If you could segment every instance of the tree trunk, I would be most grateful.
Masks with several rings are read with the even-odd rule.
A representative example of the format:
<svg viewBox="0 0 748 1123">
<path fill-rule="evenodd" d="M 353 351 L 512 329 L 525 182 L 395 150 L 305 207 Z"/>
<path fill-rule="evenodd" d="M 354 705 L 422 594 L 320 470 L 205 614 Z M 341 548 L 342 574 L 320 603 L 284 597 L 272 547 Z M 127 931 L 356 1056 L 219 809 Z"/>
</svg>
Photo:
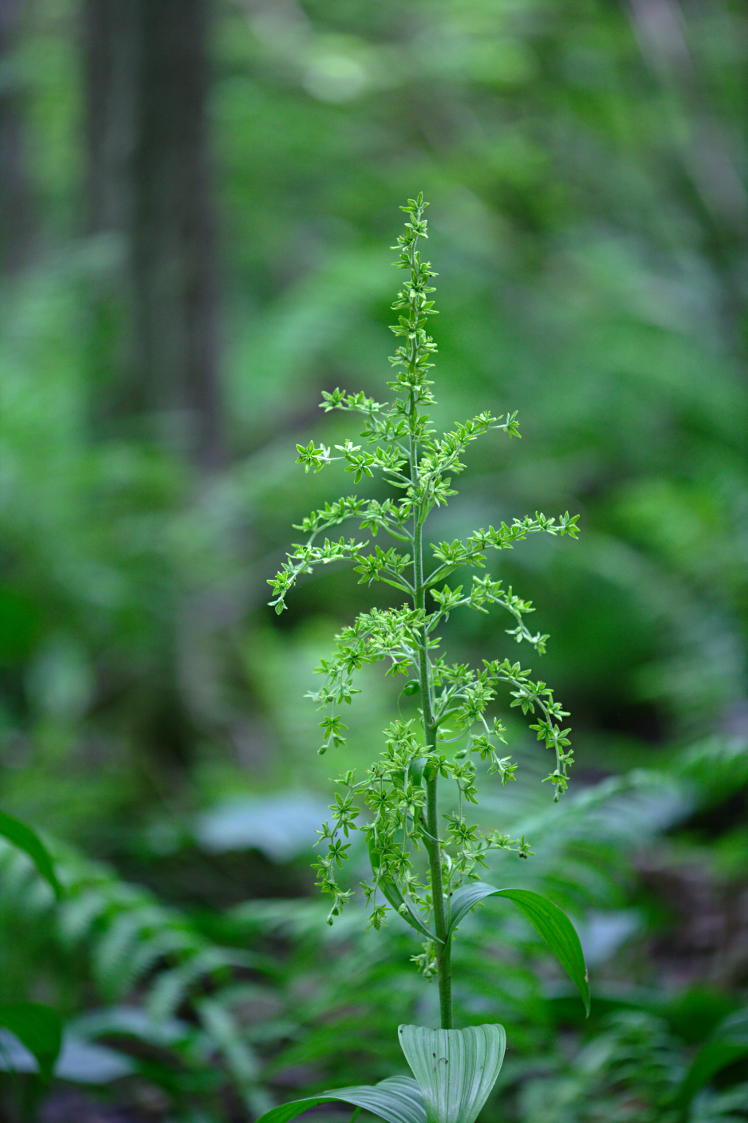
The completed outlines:
<svg viewBox="0 0 748 1123">
<path fill-rule="evenodd" d="M 85 155 L 84 200 L 86 233 L 99 240 L 98 262 L 85 295 L 87 321 L 84 336 L 85 360 L 94 389 L 92 412 L 96 430 L 106 429 L 115 419 L 128 419 L 145 405 L 134 390 L 129 368 L 130 339 L 133 331 L 131 302 L 127 280 L 127 235 L 132 207 L 132 155 L 134 144 L 137 56 L 135 9 L 132 0 L 84 0 L 82 18 L 84 58 L 84 139 Z"/>
<path fill-rule="evenodd" d="M 176 439 L 198 466 L 211 470 L 223 461 L 223 451 L 217 319 L 216 238 L 207 125 L 209 0 L 83 0 L 86 107 L 86 224 L 89 232 L 101 237 L 105 252 L 92 299 L 90 354 L 100 381 L 111 386 L 103 410 L 119 419 L 153 415 L 168 421 L 167 436 Z"/>
<path fill-rule="evenodd" d="M 96 431 L 154 432 L 194 464 L 197 499 L 224 458 L 217 327 L 216 236 L 206 105 L 209 89 L 208 45 L 210 0 L 83 0 L 86 158 L 86 226 L 100 245 L 88 298 L 90 313 L 87 347 L 96 388 L 92 413 Z M 210 714 L 202 696 L 220 677 L 205 638 L 216 629 L 216 612 L 208 594 L 175 595 L 173 607 L 153 642 L 154 676 L 141 684 L 134 740 L 144 748 L 147 767 L 185 768 Z"/>
<path fill-rule="evenodd" d="M 186 412 L 186 437 L 195 460 L 205 468 L 214 468 L 223 460 L 218 372 L 215 225 L 211 194 L 206 120 L 208 7 L 205 0 L 136 0 L 140 58 L 133 174 L 133 207 L 131 217 L 132 275 L 135 304 L 135 363 L 145 401 L 157 409 Z"/>
<path fill-rule="evenodd" d="M 29 261 L 33 246 L 33 212 L 31 188 L 27 171 L 22 87 L 14 68 L 14 51 L 19 32 L 22 0 L 0 0 L 0 66 L 2 73 L 0 84 L 0 276 L 11 276 L 19 272 Z"/>
</svg>

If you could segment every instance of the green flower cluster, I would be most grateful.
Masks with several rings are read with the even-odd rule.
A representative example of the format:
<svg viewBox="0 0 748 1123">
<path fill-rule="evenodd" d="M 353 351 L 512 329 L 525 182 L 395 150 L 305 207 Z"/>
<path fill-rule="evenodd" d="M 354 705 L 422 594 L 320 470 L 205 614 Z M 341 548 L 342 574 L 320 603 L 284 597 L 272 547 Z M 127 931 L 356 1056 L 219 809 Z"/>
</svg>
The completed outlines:
<svg viewBox="0 0 748 1123">
<path fill-rule="evenodd" d="M 518 764 L 504 752 L 507 731 L 500 717 L 502 705 L 519 709 L 540 741 L 553 753 L 553 766 L 546 777 L 557 799 L 566 787 L 572 756 L 565 711 L 547 684 L 509 658 L 486 660 L 478 667 L 449 662 L 441 652 L 441 627 L 458 608 L 506 611 L 511 621 L 506 634 L 542 654 L 549 636 L 529 629 L 525 619 L 535 608 L 496 577 L 475 571 L 454 587 L 445 582 L 456 570 L 485 570 L 489 552 L 510 549 L 535 532 L 577 538 L 577 515 L 547 516 L 540 512 L 477 530 L 464 539 L 426 543 L 423 529 L 430 514 L 456 494 L 452 481 L 466 468 L 462 457 L 470 443 L 494 431 L 519 438 L 517 414 L 480 413 L 438 437 L 429 412 L 434 403 L 430 373 L 437 347 L 426 326 L 435 312 L 431 265 L 421 257 L 420 244 L 429 234 L 422 195 L 403 206 L 407 220 L 395 247 L 405 278 L 392 306 L 397 318 L 391 329 L 399 342 L 392 357 L 391 400 L 383 402 L 338 388 L 323 394 L 322 410 L 357 413 L 364 419 L 357 438 L 334 446 L 297 445 L 297 461 L 314 473 L 336 462 L 358 482 L 378 474 L 392 487 L 392 496 L 383 500 L 344 496 L 311 513 L 297 527 L 307 538 L 293 547 L 271 583 L 276 613 L 285 610 L 286 597 L 300 575 L 332 562 L 351 560 L 362 584 L 387 583 L 405 596 L 398 607 L 370 607 L 337 635 L 333 655 L 319 664 L 322 685 L 309 696 L 323 709 L 321 753 L 345 744 L 346 728 L 341 712 L 357 692 L 356 675 L 365 664 L 383 662 L 389 675 L 403 677 L 402 692 L 418 704 L 418 717 L 394 720 L 383 732 L 383 750 L 362 776 L 349 771 L 340 777 L 330 819 L 320 832 L 324 850 L 315 865 L 320 889 L 331 897 L 330 924 L 352 894 L 337 877 L 349 851 L 352 831 L 364 831 L 368 844 L 372 875 L 363 885 L 372 924 L 378 928 L 392 909 L 426 939 L 422 954 L 413 958 L 425 973 L 448 978 L 448 900 L 461 885 L 476 878 L 490 850 L 510 850 L 525 859 L 532 852 L 526 839 L 481 830 L 467 819 L 466 808 L 478 800 L 477 784 L 480 774 L 495 775 L 502 785 L 514 780 Z M 330 529 L 350 520 L 371 537 L 382 533 L 394 541 L 384 547 L 361 537 L 326 537 Z M 436 796 L 439 781 L 451 787 L 449 810 Z"/>
</svg>

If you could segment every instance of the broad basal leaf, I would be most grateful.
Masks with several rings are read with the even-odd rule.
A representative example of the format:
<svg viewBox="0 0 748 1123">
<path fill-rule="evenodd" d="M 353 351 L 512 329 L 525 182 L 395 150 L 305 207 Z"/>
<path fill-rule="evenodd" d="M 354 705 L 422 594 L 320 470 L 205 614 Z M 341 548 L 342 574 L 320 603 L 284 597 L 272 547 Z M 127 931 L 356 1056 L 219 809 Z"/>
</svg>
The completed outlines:
<svg viewBox="0 0 748 1123">
<path fill-rule="evenodd" d="M 325 1103 L 339 1102 L 363 1109 L 390 1123 L 426 1123 L 426 1114 L 421 1093 L 414 1079 L 407 1077 L 397 1076 L 388 1078 L 375 1085 L 356 1086 L 322 1092 L 317 1095 L 283 1104 L 262 1115 L 256 1123 L 285 1123 L 307 1110 Z"/>
<path fill-rule="evenodd" d="M 505 1031 L 501 1025 L 484 1025 L 462 1029 L 437 1030 L 411 1025 L 399 1026 L 399 1042 L 424 1097 L 427 1123 L 474 1123 L 494 1085 L 502 1066 L 506 1045 Z"/>
<path fill-rule="evenodd" d="M 549 899 L 532 891 L 521 889 L 498 889 L 484 882 L 472 882 L 458 889 L 453 896 L 449 930 L 451 934 L 467 913 L 479 902 L 489 896 L 499 896 L 511 900 L 537 930 L 579 991 L 587 1016 L 590 1011 L 590 994 L 587 970 L 579 938 L 571 922 L 563 911 Z"/>
<path fill-rule="evenodd" d="M 0 834 L 6 838 L 16 847 L 26 853 L 36 867 L 37 871 L 50 885 L 58 898 L 62 895 L 62 890 L 56 874 L 53 861 L 46 847 L 36 833 L 25 823 L 5 813 L 0 810 Z"/>
</svg>

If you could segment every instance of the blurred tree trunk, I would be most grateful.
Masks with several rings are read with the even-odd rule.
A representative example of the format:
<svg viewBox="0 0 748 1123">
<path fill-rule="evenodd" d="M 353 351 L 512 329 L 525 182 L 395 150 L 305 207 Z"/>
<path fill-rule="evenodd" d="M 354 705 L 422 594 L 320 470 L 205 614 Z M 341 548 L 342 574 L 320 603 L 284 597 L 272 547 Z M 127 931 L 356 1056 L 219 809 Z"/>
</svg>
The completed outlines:
<svg viewBox="0 0 748 1123">
<path fill-rule="evenodd" d="M 100 247 L 94 277 L 86 295 L 88 319 L 84 342 L 87 366 L 95 388 L 93 410 L 97 427 L 114 417 L 131 416 L 137 406 L 142 407 L 127 375 L 131 312 L 127 274 L 126 232 L 129 228 L 132 205 L 132 155 L 134 140 L 136 89 L 136 62 L 135 9 L 131 0 L 84 0 L 82 18 L 84 65 L 85 224 L 87 233 L 98 238 Z"/>
<path fill-rule="evenodd" d="M 97 428 L 155 432 L 195 467 L 196 504 L 224 459 L 218 342 L 217 243 L 206 106 L 209 90 L 208 48 L 210 0 L 83 0 L 86 170 L 86 226 L 99 245 L 89 297 L 88 364 L 96 383 L 94 421 Z M 132 715 L 133 741 L 143 748 L 142 765 L 155 778 L 161 766 L 187 766 L 206 721 L 205 691 L 221 677 L 205 638 L 216 630 L 216 614 L 210 590 L 184 594 L 175 575 L 175 595 L 153 658 L 154 673 L 143 694 L 141 712 Z"/>
<path fill-rule="evenodd" d="M 211 470 L 223 461 L 217 318 L 216 227 L 212 193 L 206 107 L 209 84 L 207 47 L 209 0 L 84 0 L 83 29 L 86 106 L 86 220 L 89 233 L 109 237 L 98 283 L 92 297 L 91 361 L 101 383 L 110 383 L 106 410 L 111 414 L 166 416 L 177 428 L 171 432 L 198 466 Z M 114 386 L 106 373 L 115 371 Z"/>
<path fill-rule="evenodd" d="M 218 373 L 216 270 L 216 240 L 207 139 L 206 103 L 208 90 L 207 38 L 208 34 L 208 0 L 135 0 L 139 57 L 131 219 L 132 277 L 135 305 L 134 359 L 145 402 L 158 409 L 186 411 L 190 420 L 187 435 L 194 456 L 203 467 L 214 468 L 223 460 Z"/>
<path fill-rule="evenodd" d="M 0 163 L 0 275 L 11 276 L 20 271 L 29 261 L 33 248 L 34 222 L 31 187 L 27 171 L 22 89 L 15 68 L 15 50 L 19 34 L 22 0 L 0 0 Z"/>
</svg>

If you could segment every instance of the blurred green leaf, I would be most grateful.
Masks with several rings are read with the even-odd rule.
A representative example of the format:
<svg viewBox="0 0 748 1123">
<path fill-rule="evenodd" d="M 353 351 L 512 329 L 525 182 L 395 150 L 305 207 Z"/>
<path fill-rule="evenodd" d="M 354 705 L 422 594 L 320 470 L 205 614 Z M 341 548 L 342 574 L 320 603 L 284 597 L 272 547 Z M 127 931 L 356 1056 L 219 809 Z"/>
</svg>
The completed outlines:
<svg viewBox="0 0 748 1123">
<path fill-rule="evenodd" d="M 62 1044 L 63 1026 L 60 1014 L 50 1006 L 34 1002 L 0 1003 L 0 1025 L 13 1034 L 31 1054 L 37 1063 L 40 1076 L 47 1082 L 51 1079 Z M 5 1050 L 0 1049 L 0 1065 Z M 11 1057 L 9 1067 L 14 1068 Z"/>
<path fill-rule="evenodd" d="M 316 837 L 316 829 L 326 810 L 324 802 L 303 791 L 282 791 L 260 797 L 250 796 L 233 796 L 200 813 L 195 826 L 196 837 L 201 846 L 213 853 L 254 848 L 259 850 L 276 862 L 285 862 L 310 851 Z"/>
<path fill-rule="evenodd" d="M 716 1073 L 748 1055 L 748 1009 L 729 1016 L 716 1028 L 711 1037 L 696 1054 L 686 1074 L 679 1091 L 678 1100 L 684 1105 L 689 1104 L 700 1089 L 709 1082 Z"/>
<path fill-rule="evenodd" d="M 56 874 L 53 860 L 46 847 L 34 830 L 25 823 L 5 813 L 0 810 L 0 834 L 6 838 L 16 847 L 24 852 L 31 859 L 40 875 L 47 881 L 54 891 L 58 899 L 62 897 L 63 891 Z"/>
</svg>

